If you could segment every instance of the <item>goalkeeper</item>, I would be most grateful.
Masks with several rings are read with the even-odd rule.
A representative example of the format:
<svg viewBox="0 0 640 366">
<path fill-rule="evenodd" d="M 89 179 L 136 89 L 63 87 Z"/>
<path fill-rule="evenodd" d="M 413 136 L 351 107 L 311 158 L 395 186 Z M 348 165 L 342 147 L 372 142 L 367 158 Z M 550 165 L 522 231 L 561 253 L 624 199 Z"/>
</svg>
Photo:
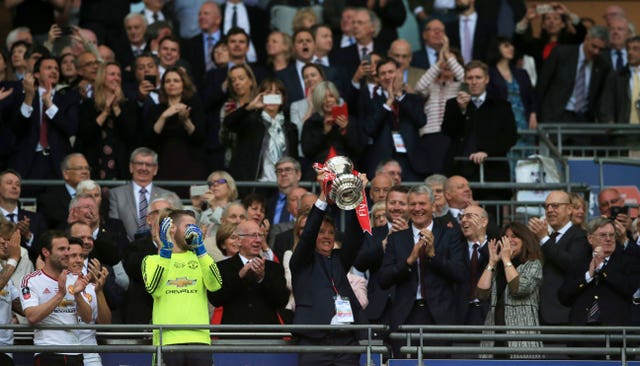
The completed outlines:
<svg viewBox="0 0 640 366">
<path fill-rule="evenodd" d="M 170 324 L 209 324 L 207 298 L 207 291 L 218 291 L 222 285 L 222 280 L 215 262 L 207 253 L 203 243 L 202 233 L 196 224 L 192 211 L 176 210 L 170 213 L 168 217 L 159 217 L 161 247 L 158 254 L 145 257 L 142 263 L 142 273 L 146 288 L 154 299 L 152 318 L 153 324 L 163 325 Z M 195 329 L 191 330 L 165 330 L 161 334 L 162 345 L 191 344 L 199 345 L 204 344 L 209 345 L 211 341 L 208 329 Z M 165 352 L 163 356 L 163 365 L 180 366 L 202 365 L 211 366 L 213 362 L 211 352 Z M 160 332 L 154 329 L 153 344 L 160 345 Z"/>
</svg>

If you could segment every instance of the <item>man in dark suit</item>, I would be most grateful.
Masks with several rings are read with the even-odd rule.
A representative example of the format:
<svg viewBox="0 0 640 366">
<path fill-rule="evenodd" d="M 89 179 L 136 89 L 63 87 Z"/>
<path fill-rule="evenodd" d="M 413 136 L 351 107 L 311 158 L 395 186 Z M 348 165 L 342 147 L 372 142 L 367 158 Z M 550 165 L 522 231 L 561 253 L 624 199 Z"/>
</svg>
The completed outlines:
<svg viewBox="0 0 640 366">
<path fill-rule="evenodd" d="M 415 155 L 415 146 L 417 142 L 418 129 L 427 123 L 423 108 L 423 100 L 415 94 L 407 94 L 402 88 L 402 77 L 399 73 L 398 63 L 392 59 L 385 59 L 377 63 L 377 73 L 379 80 L 379 86 L 374 89 L 374 94 L 365 113 L 361 118 L 364 130 L 368 138 L 374 142 L 367 147 L 360 170 L 365 172 L 370 176 L 374 176 L 378 163 L 388 159 L 393 159 L 399 162 L 402 169 L 402 179 L 409 181 L 417 180 L 419 176 L 412 166 L 423 157 Z"/>
<path fill-rule="evenodd" d="M 465 258 L 465 265 L 469 277 L 458 287 L 460 302 L 460 323 L 466 325 L 483 325 L 490 306 L 490 299 L 480 300 L 476 297 L 476 291 L 477 283 L 489 259 L 488 245 L 487 244 L 489 239 L 499 239 L 487 235 L 487 230 L 489 223 L 489 218 L 487 212 L 481 207 L 476 205 L 472 205 L 465 208 L 460 224 L 461 229 L 467 245 L 467 252 Z"/>
<path fill-rule="evenodd" d="M 126 33 L 126 41 L 120 43 L 117 47 L 116 57 L 125 72 L 134 73 L 133 66 L 135 58 L 150 50 L 150 42 L 147 42 L 145 35 L 147 27 L 147 24 L 144 16 L 138 13 L 129 13 L 124 19 L 124 29 Z"/>
<path fill-rule="evenodd" d="M 162 194 L 171 193 L 171 192 L 153 184 L 153 179 L 157 173 L 158 169 L 157 153 L 152 150 L 142 146 L 131 153 L 129 168 L 132 175 L 132 181 L 125 185 L 114 188 L 110 190 L 110 204 L 109 217 L 116 219 L 121 220 L 126 230 L 128 239 L 133 240 L 135 233 L 147 231 L 146 218 L 148 210 L 148 203 Z"/>
<path fill-rule="evenodd" d="M 455 173 L 459 174 L 470 180 L 475 181 L 479 180 L 479 165 L 484 163 L 485 179 L 489 181 L 510 181 L 509 165 L 505 162 L 485 162 L 486 157 L 504 157 L 517 140 L 517 132 L 513 113 L 510 105 L 507 101 L 489 96 L 485 91 L 489 81 L 487 65 L 479 61 L 472 61 L 465 66 L 465 81 L 469 86 L 469 92 L 460 91 L 457 97 L 447 101 L 444 113 L 442 131 L 452 139 L 448 157 L 450 166 L 456 166 Z M 501 199 L 511 192 L 476 192 L 485 199 Z M 454 157 L 468 157 L 469 160 L 454 164 Z"/>
<path fill-rule="evenodd" d="M 66 156 L 63 160 L 60 168 L 64 181 L 64 186 L 52 186 L 44 193 L 37 197 L 37 209 L 44 217 L 47 224 L 48 228 L 53 229 L 62 230 L 66 229 L 69 204 L 72 198 L 76 193 L 76 186 L 82 181 L 90 178 L 90 167 L 85 157 L 79 153 L 73 153 Z"/>
<path fill-rule="evenodd" d="M 411 62 L 411 66 L 412 66 L 424 69 L 429 69 L 433 64 L 437 63 L 440 50 L 443 45 L 445 35 L 445 25 L 439 19 L 433 19 L 426 23 L 425 27 L 422 33 L 422 38 L 424 42 L 424 49 L 419 50 L 414 52 Z"/>
<path fill-rule="evenodd" d="M 456 4 L 459 14 L 457 19 L 445 24 L 446 34 L 450 40 L 450 45 L 460 50 L 465 64 L 473 60 L 486 60 L 486 54 L 490 41 L 496 36 L 497 30 L 496 21 L 476 12 L 475 5 L 476 0 L 456 0 Z"/>
<path fill-rule="evenodd" d="M 282 265 L 260 257 L 263 238 L 263 234 L 258 224 L 249 219 L 239 224 L 236 230 L 237 234 L 240 238 L 239 252 L 234 256 L 218 263 L 224 286 L 217 292 L 209 292 L 209 300 L 215 306 L 223 306 L 222 324 L 279 324 L 277 310 L 285 306 L 289 297 L 289 290 L 287 289 Z"/>
<path fill-rule="evenodd" d="M 215 68 L 212 55 L 214 45 L 221 40 L 222 34 L 220 29 L 221 19 L 220 9 L 217 3 L 210 1 L 206 1 L 201 6 L 198 15 L 198 23 L 201 33 L 186 41 L 186 48 L 185 57 L 189 62 L 191 66 L 195 84 L 200 85 L 203 80 L 205 73 Z"/>
<path fill-rule="evenodd" d="M 628 39 L 626 44 L 628 64 L 620 70 L 610 73 L 606 82 L 602 98 L 602 102 L 600 107 L 599 120 L 605 123 L 619 123 L 624 124 L 632 122 L 630 121 L 640 122 L 640 116 L 636 103 L 640 98 L 640 76 L 638 67 L 640 66 L 640 36 L 635 36 Z M 636 88 L 634 95 L 632 88 Z"/>
<path fill-rule="evenodd" d="M 144 7 L 140 14 L 144 16 L 148 25 L 152 24 L 159 21 L 169 21 L 169 20 L 165 13 L 163 9 L 164 5 L 164 1 L 160 0 L 143 0 Z"/>
<path fill-rule="evenodd" d="M 570 308 L 562 305 L 558 296 L 558 291 L 567 278 L 574 263 L 581 263 L 589 260 L 592 251 L 584 231 L 571 223 L 572 206 L 569 195 L 563 191 L 553 191 L 547 197 L 544 204 L 546 221 L 536 218 L 529 219 L 529 227 L 536 236 L 540 242 L 544 256 L 543 281 L 541 288 L 540 313 L 540 324 L 545 325 L 568 325 Z M 553 232 L 549 234 L 548 227 L 552 228 Z"/>
<path fill-rule="evenodd" d="M 593 251 L 592 258 L 586 257 L 575 263 L 559 291 L 559 297 L 563 304 L 570 307 L 569 321 L 570 325 L 590 325 L 623 326 L 632 324 L 630 316 L 632 297 L 638 286 L 639 275 L 637 258 L 625 254 L 623 247 L 616 243 L 616 230 L 610 220 L 599 216 L 588 224 L 587 237 Z"/>
<path fill-rule="evenodd" d="M 365 313 L 370 322 L 376 324 L 390 324 L 391 307 L 394 299 L 395 286 L 384 289 L 380 286 L 379 277 L 385 254 L 385 250 L 389 234 L 408 229 L 408 204 L 407 200 L 408 188 L 404 186 L 392 186 L 386 197 L 386 209 L 387 225 L 372 228 L 372 236 L 366 236 L 361 249 L 354 263 L 354 268 L 362 272 L 368 272 L 368 287 L 367 285 L 369 303 L 365 309 Z"/>
<path fill-rule="evenodd" d="M 610 33 L 609 46 L 606 50 L 603 50 L 603 55 L 605 59 L 610 65 L 612 70 L 619 72 L 627 65 L 628 55 L 627 56 L 626 42 L 635 32 L 635 27 L 625 18 L 621 16 L 616 17 L 610 17 L 608 24 L 608 28 Z"/>
<path fill-rule="evenodd" d="M 244 29 L 246 33 L 250 35 L 251 40 L 248 58 L 248 62 L 257 62 L 262 65 L 266 64 L 266 58 L 267 58 L 265 45 L 269 32 L 269 14 L 259 7 L 245 4 L 243 0 L 228 0 L 221 5 L 220 9 L 222 16 L 222 25 L 223 33 L 226 35 L 231 28 L 238 27 Z"/>
<path fill-rule="evenodd" d="M 465 246 L 459 231 L 448 228 L 432 220 L 432 211 L 433 193 L 426 185 L 414 186 L 409 192 L 408 197 L 410 224 L 408 229 L 391 234 L 388 238 L 382 267 L 379 274 L 379 279 L 382 289 L 396 285 L 395 296 L 392 302 L 390 316 L 391 331 L 396 331 L 400 324 L 457 324 L 458 315 L 456 311 L 459 302 L 455 288 L 470 279 L 465 264 Z M 403 342 L 393 341 L 396 357 L 400 356 L 399 349 Z"/>
<path fill-rule="evenodd" d="M 29 250 L 29 256 L 33 261 L 39 253 L 39 249 L 37 245 L 39 236 L 46 231 L 47 227 L 43 217 L 38 213 L 22 209 L 19 205 L 19 200 L 21 192 L 21 178 L 18 172 L 13 170 L 6 170 L 0 173 L 0 212 L 4 218 L 11 222 L 16 224 L 21 236 L 21 246 Z"/>
<path fill-rule="evenodd" d="M 393 58 L 400 66 L 400 72 L 402 79 L 403 85 L 408 92 L 414 92 L 414 87 L 418 81 L 426 71 L 426 69 L 410 66 L 412 58 L 411 46 L 407 40 L 401 39 L 397 39 L 391 43 L 388 53 L 388 57 Z"/>
<path fill-rule="evenodd" d="M 299 162 L 295 159 L 291 157 L 282 157 L 276 164 L 276 171 L 278 192 L 271 195 L 268 199 L 266 210 L 266 217 L 272 225 L 292 221 L 295 219 L 287 206 L 287 196 L 293 189 L 297 188 L 301 179 L 301 167 Z"/>
<path fill-rule="evenodd" d="M 556 47 L 545 62 L 537 86 L 541 101 L 541 112 L 540 121 L 553 123 L 562 122 L 570 122 L 583 123 L 596 121 L 596 114 L 600 105 L 606 79 L 610 69 L 608 62 L 602 57 L 601 52 L 607 45 L 609 38 L 609 31 L 603 26 L 594 26 L 588 32 L 582 44 L 578 45 L 561 45 Z"/>
<path fill-rule="evenodd" d="M 24 98 L 18 117 L 14 120 L 12 128 L 17 138 L 16 145 L 18 150 L 10 157 L 9 166 L 19 172 L 24 179 L 61 179 L 60 164 L 65 156 L 71 152 L 69 138 L 76 134 L 78 126 L 78 103 L 80 98 L 76 92 L 68 87 L 55 91 L 55 87 L 59 80 L 59 64 L 56 58 L 50 57 L 42 57 L 35 63 L 33 75 L 27 74 L 23 80 Z"/>
<path fill-rule="evenodd" d="M 129 286 L 126 291 L 124 297 L 123 310 L 122 314 L 124 323 L 129 324 L 146 324 L 150 323 L 152 318 L 153 300 L 151 296 L 146 290 L 142 276 L 141 265 L 144 257 L 158 253 L 158 249 L 162 245 L 159 239 L 159 226 L 157 220 L 159 215 L 165 210 L 170 210 L 176 208 L 170 199 L 166 195 L 162 195 L 151 201 L 148 214 L 146 220 L 150 230 L 148 234 L 139 236 L 133 241 L 129 243 L 126 249 L 122 260 L 124 268 L 129 278 Z"/>
</svg>

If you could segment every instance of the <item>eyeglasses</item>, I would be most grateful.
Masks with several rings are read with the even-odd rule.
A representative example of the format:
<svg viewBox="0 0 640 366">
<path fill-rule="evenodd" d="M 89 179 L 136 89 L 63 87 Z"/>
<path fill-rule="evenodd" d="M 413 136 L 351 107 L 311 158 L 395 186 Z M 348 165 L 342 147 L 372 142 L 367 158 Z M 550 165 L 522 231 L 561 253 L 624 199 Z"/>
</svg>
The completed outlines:
<svg viewBox="0 0 640 366">
<path fill-rule="evenodd" d="M 91 169 L 91 167 L 89 166 L 78 166 L 76 167 L 70 167 L 67 169 L 65 170 L 78 171 L 90 171 Z"/>
<path fill-rule="evenodd" d="M 287 167 L 285 168 L 277 168 L 276 170 L 276 174 L 288 174 L 293 172 L 297 170 L 296 169 L 292 167 Z"/>
<path fill-rule="evenodd" d="M 543 206 L 545 210 L 551 209 L 556 210 L 562 205 L 570 205 L 570 203 L 568 202 L 558 202 L 554 203 L 545 203 Z"/>
<path fill-rule="evenodd" d="M 82 67 L 92 66 L 96 66 L 100 65 L 100 62 L 96 60 L 94 61 L 90 61 L 85 63 L 80 66 Z"/>
<path fill-rule="evenodd" d="M 148 168 L 157 166 L 157 164 L 155 163 L 143 162 L 137 161 L 133 161 L 132 164 L 137 167 L 146 167 Z"/>
<path fill-rule="evenodd" d="M 623 199 L 620 197 L 619 197 L 606 201 L 604 201 L 599 204 L 601 207 L 604 206 L 609 206 L 614 205 L 620 202 Z"/>
<path fill-rule="evenodd" d="M 227 184 L 227 180 L 223 178 L 216 180 L 209 182 L 208 181 L 208 186 L 211 187 L 216 185 Z"/>
<path fill-rule="evenodd" d="M 597 234 L 593 234 L 600 239 L 604 240 L 609 239 L 615 239 L 615 233 L 601 233 Z"/>
<path fill-rule="evenodd" d="M 242 237 L 248 237 L 254 239 L 262 239 L 266 236 L 264 234 L 260 233 L 252 233 L 248 234 L 237 234 L 237 236 Z"/>
</svg>

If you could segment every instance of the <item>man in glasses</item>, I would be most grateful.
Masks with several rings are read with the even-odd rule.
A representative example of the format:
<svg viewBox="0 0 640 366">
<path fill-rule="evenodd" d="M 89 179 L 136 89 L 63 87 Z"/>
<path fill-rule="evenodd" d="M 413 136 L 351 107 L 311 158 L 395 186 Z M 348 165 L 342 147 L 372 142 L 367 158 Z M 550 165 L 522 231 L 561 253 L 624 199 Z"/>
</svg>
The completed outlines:
<svg viewBox="0 0 640 366">
<path fill-rule="evenodd" d="M 224 285 L 221 290 L 208 293 L 209 301 L 215 306 L 224 306 L 221 324 L 276 324 L 280 323 L 277 310 L 285 306 L 289 298 L 289 291 L 286 286 L 283 267 L 278 263 L 260 257 L 264 235 L 258 224 L 251 220 L 245 220 L 238 225 L 236 232 L 240 239 L 239 253 L 218 263 Z"/>
<path fill-rule="evenodd" d="M 629 215 L 628 207 L 625 207 L 625 202 L 618 190 L 614 188 L 605 188 L 598 195 L 598 204 L 601 215 L 613 221 L 614 226 L 618 233 L 625 232 L 631 241 L 633 241 L 631 233 L 631 227 L 632 221 Z M 619 244 L 625 244 L 624 242 Z"/>
<path fill-rule="evenodd" d="M 540 311 L 540 325 L 568 325 L 570 308 L 561 304 L 558 297 L 558 290 L 570 273 L 573 264 L 590 258 L 592 250 L 587 240 L 586 233 L 581 228 L 573 225 L 571 221 L 572 207 L 568 193 L 563 191 L 552 191 L 547 197 L 544 204 L 545 212 L 545 218 L 533 218 L 529 220 L 529 227 L 540 242 L 545 259 L 543 269 L 543 281 L 541 290 Z"/>
<path fill-rule="evenodd" d="M 268 219 L 272 225 L 286 222 L 293 221 L 294 217 L 287 207 L 287 196 L 293 189 L 298 187 L 301 177 L 301 168 L 300 164 L 296 159 L 289 157 L 283 157 L 275 164 L 278 189 L 277 195 L 273 195 L 268 201 L 266 214 Z"/>
<path fill-rule="evenodd" d="M 125 185 L 114 188 L 110 192 L 110 208 L 109 215 L 111 218 L 120 219 L 123 223 L 130 241 L 134 240 L 136 235 L 143 236 L 149 232 L 149 226 L 146 220 L 149 203 L 154 199 L 164 194 L 172 193 L 172 192 L 154 185 L 153 180 L 158 171 L 158 157 L 156 152 L 146 147 L 140 147 L 133 151 L 130 157 L 129 169 L 132 176 L 132 181 Z"/>
</svg>

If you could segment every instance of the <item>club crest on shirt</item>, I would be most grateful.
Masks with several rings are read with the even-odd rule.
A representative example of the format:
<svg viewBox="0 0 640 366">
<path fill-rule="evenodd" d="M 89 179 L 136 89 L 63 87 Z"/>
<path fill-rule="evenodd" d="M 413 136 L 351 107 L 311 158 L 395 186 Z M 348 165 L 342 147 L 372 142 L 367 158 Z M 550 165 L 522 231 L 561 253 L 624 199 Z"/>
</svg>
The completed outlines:
<svg viewBox="0 0 640 366">
<path fill-rule="evenodd" d="M 73 294 L 74 293 L 73 290 L 73 286 L 71 285 L 69 285 L 67 289 L 67 290 L 69 294 Z"/>
<path fill-rule="evenodd" d="M 92 300 L 92 295 L 88 293 L 84 292 L 83 294 L 85 298 L 86 298 L 88 302 L 91 302 Z"/>
<path fill-rule="evenodd" d="M 22 295 L 25 300 L 26 300 L 30 299 L 31 295 L 30 296 L 30 291 L 29 287 L 26 287 L 22 288 Z"/>
</svg>

